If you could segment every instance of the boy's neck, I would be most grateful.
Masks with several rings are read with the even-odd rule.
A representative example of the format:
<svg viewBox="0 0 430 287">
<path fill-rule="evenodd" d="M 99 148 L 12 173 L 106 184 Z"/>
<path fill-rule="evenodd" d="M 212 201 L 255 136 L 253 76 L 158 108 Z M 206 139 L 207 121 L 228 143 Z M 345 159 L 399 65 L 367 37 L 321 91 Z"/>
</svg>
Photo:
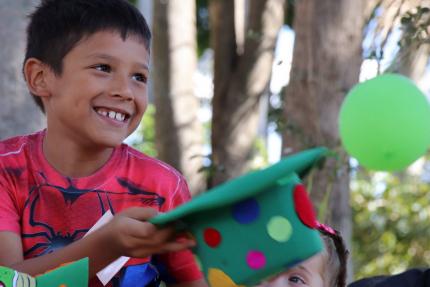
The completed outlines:
<svg viewBox="0 0 430 287">
<path fill-rule="evenodd" d="M 46 133 L 43 142 L 43 153 L 45 157 L 50 164 L 52 166 L 63 175 L 74 178 L 85 177 L 92 174 L 98 170 L 108 161 L 112 154 L 114 148 L 87 149 L 80 147 L 75 142 L 62 142 L 60 144 Z"/>
</svg>

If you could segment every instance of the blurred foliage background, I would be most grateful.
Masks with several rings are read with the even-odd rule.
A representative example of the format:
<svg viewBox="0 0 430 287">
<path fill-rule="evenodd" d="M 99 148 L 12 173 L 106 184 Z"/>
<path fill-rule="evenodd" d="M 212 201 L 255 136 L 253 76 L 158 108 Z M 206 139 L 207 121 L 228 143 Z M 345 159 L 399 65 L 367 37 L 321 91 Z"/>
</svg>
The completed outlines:
<svg viewBox="0 0 430 287">
<path fill-rule="evenodd" d="M 358 169 L 351 183 L 351 199 L 353 214 L 353 257 L 356 278 L 360 278 L 380 274 L 394 274 L 412 267 L 419 267 L 428 268 L 430 260 L 430 243 L 428 239 L 430 235 L 430 192 L 428 170 L 419 173 L 407 172 L 398 174 L 378 173 L 373 173 Z"/>
<path fill-rule="evenodd" d="M 362 168 L 353 160 L 350 170 L 350 199 L 352 236 L 351 241 L 351 256 L 355 279 L 383 274 L 394 274 L 413 267 L 428 267 L 430 263 L 430 206 L 430 165 L 427 157 L 420 159 L 414 170 L 409 169 L 399 173 L 372 172 Z M 409 65 L 405 58 L 420 55 L 417 47 L 428 44 L 429 12 L 426 1 L 416 1 L 408 4 L 403 1 L 367 1 L 369 8 L 363 32 L 363 48 L 362 61 L 370 60 L 377 62 L 377 73 L 381 73 L 385 70 L 397 72 L 401 65 Z M 196 0 L 197 52 L 200 58 L 210 47 L 209 0 Z M 154 125 L 155 107 L 151 105 L 143 120 L 138 133 L 139 139 L 135 141 L 134 146 L 150 155 L 157 156 L 155 141 Z M 269 164 L 267 141 L 261 137 L 255 140 L 252 156 L 253 167 L 257 168 Z M 287 128 L 283 107 L 272 103 L 269 107 L 268 122 L 272 124 L 278 133 L 283 133 Z M 287 1 L 284 24 L 294 29 L 295 1 Z M 210 144 L 211 122 L 205 122 L 205 144 Z M 386 53 L 391 41 L 395 41 L 395 52 L 388 59 Z M 215 167 L 207 164 L 199 170 L 209 176 Z M 424 64 L 428 65 L 428 52 L 424 52 Z M 411 78 L 414 74 L 412 65 L 408 73 Z M 409 49 L 405 57 L 401 49 Z M 423 77 L 424 72 L 422 70 L 416 80 Z M 320 210 L 325 210 L 325 206 L 316 206 Z M 400 60 L 395 58 L 396 54 L 401 56 Z M 299 14 L 295 17 L 305 17 Z M 327 204 L 321 201 L 320 205 Z M 285 88 L 280 95 L 285 93 Z M 402 35 L 398 34 L 401 29 Z"/>
</svg>

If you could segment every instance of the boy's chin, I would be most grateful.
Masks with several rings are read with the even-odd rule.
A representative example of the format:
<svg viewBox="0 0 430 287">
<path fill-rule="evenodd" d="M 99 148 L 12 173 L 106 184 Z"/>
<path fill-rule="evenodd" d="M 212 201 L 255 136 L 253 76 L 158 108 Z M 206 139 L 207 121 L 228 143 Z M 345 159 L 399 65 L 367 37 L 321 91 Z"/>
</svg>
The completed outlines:
<svg viewBox="0 0 430 287">
<path fill-rule="evenodd" d="M 101 147 L 108 148 L 114 148 L 119 146 L 123 143 L 126 138 L 127 137 L 104 137 L 95 142 L 97 145 Z"/>
<path fill-rule="evenodd" d="M 125 138 L 124 139 L 117 141 L 113 141 L 106 144 L 106 147 L 109 148 L 115 148 L 119 146 L 124 142 Z"/>
</svg>

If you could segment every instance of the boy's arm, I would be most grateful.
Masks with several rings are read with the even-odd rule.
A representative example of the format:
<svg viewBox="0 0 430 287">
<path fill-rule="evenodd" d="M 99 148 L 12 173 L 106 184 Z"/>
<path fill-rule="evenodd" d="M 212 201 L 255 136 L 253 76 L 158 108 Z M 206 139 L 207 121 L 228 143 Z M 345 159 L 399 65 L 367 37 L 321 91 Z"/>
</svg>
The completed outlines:
<svg viewBox="0 0 430 287">
<path fill-rule="evenodd" d="M 11 232 L 0 232 L 0 266 L 3 265 L 10 266 L 14 264 L 23 260 L 23 256 L 21 240 L 18 234 Z"/>
<path fill-rule="evenodd" d="M 204 274 L 201 272 L 193 254 L 190 250 L 182 250 L 184 251 L 162 254 L 154 257 L 152 262 L 160 272 L 160 277 L 162 281 L 166 282 L 168 286 L 178 287 L 207 287 L 208 285 L 204 279 Z M 185 239 L 185 235 L 180 238 Z"/>
<path fill-rule="evenodd" d="M 195 268 L 192 267 L 185 270 L 181 268 L 172 272 L 176 273 L 180 273 L 183 280 L 184 273 L 188 274 L 185 282 L 168 284 L 168 286 L 177 287 L 207 287 L 209 286 L 200 271 L 195 271 L 199 269 L 196 265 Z M 159 257 L 166 264 L 171 268 L 175 269 L 179 266 L 183 266 L 185 265 L 189 267 L 189 263 L 192 259 L 193 264 L 195 264 L 194 259 L 191 252 L 188 250 L 175 255 L 164 254 Z M 173 193 L 175 196 L 169 199 L 173 202 L 166 206 L 176 207 L 192 199 L 191 197 L 187 183 L 183 177 L 181 177 L 178 186 L 177 191 Z M 196 273 L 194 272 L 199 272 L 198 279 L 193 280 L 191 277 L 196 278 Z M 173 278 L 178 279 L 177 282 L 181 280 L 176 276 L 172 274 L 168 274 L 171 276 L 173 275 Z M 169 210 L 165 210 L 166 213 Z M 170 272 L 173 270 L 169 270 Z"/>
<path fill-rule="evenodd" d="M 24 260 L 20 236 L 11 232 L 0 232 L 0 264 L 34 276 L 40 274 L 57 267 L 62 264 L 78 260 L 85 257 L 89 258 L 89 268 L 90 272 L 89 277 L 93 277 L 97 272 L 122 255 L 137 258 L 144 258 L 156 253 L 173 252 L 185 249 L 193 246 L 195 243 L 189 240 L 176 241 L 173 236 L 174 230 L 170 228 L 158 229 L 146 220 L 157 214 L 155 210 L 148 208 L 131 208 L 114 216 L 112 220 L 104 226 L 85 237 L 67 246 L 52 253 L 26 260 Z"/>
<path fill-rule="evenodd" d="M 92 236 L 75 242 L 64 248 L 52 253 L 42 256 L 26 260 L 24 260 L 22 251 L 21 238 L 17 234 L 10 232 L 0 232 L 0 242 L 2 243 L 0 246 L 0 265 L 9 267 L 18 271 L 34 276 L 55 268 L 62 264 L 80 259 L 84 257 L 90 257 L 90 277 L 94 276 L 96 272 L 115 259 L 115 252 L 101 252 L 106 241 L 103 237 L 103 233 L 101 232 Z"/>
</svg>

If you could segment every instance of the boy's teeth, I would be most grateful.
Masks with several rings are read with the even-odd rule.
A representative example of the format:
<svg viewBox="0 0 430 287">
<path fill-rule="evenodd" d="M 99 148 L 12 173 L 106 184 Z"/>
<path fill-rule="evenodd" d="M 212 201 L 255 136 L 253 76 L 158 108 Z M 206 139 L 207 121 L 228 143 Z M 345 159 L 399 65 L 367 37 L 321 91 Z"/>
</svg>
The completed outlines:
<svg viewBox="0 0 430 287">
<path fill-rule="evenodd" d="M 105 116 L 111 119 L 114 119 L 118 121 L 124 121 L 125 119 L 125 114 L 120 113 L 112 111 L 100 110 L 101 109 L 97 110 L 97 113 L 103 116 Z"/>
<path fill-rule="evenodd" d="M 116 120 L 121 121 L 123 121 L 125 117 L 125 115 L 120 113 L 116 113 L 116 117 L 115 115 Z"/>
</svg>

